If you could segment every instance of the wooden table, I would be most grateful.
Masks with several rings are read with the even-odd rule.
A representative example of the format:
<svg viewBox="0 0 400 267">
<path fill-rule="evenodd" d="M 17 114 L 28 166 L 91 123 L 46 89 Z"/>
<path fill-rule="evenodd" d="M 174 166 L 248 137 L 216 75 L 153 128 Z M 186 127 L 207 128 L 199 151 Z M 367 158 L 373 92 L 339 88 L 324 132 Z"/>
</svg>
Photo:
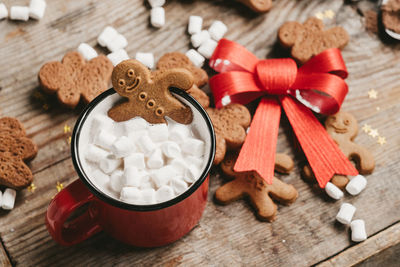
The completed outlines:
<svg viewBox="0 0 400 267">
<path fill-rule="evenodd" d="M 365 1 L 353 6 L 339 1 L 276 0 L 273 9 L 266 15 L 256 15 L 234 1 L 167 1 L 166 12 L 167 24 L 160 30 L 149 26 L 149 7 L 142 1 L 129 0 L 111 1 L 77 1 L 51 0 L 48 4 L 45 16 L 41 21 L 17 22 L 0 20 L 0 103 L 1 115 L 17 117 L 26 127 L 28 133 L 41 149 L 31 164 L 37 189 L 33 193 L 25 190 L 18 193 L 15 207 L 11 212 L 0 211 L 0 261 L 5 265 L 33 266 L 94 265 L 98 266 L 155 265 L 217 265 L 302 266 L 318 264 L 325 266 L 343 266 L 361 263 L 368 265 L 396 263 L 400 252 L 400 164 L 400 115 L 400 45 L 386 42 L 365 30 L 362 12 L 374 6 L 373 2 Z M 304 21 L 307 17 L 330 9 L 337 15 L 327 22 L 345 27 L 352 39 L 342 52 L 351 76 L 347 79 L 350 90 L 343 107 L 357 118 L 361 126 L 366 123 L 379 130 L 380 135 L 386 137 L 387 144 L 379 145 L 376 140 L 361 130 L 355 142 L 362 144 L 374 154 L 377 168 L 372 175 L 368 175 L 368 186 L 363 193 L 355 197 L 345 196 L 343 200 L 335 202 L 329 199 L 325 193 L 304 182 L 300 177 L 300 169 L 305 162 L 303 157 L 293 149 L 293 137 L 285 118 L 282 124 L 278 142 L 278 152 L 288 152 L 295 160 L 296 168 L 290 175 L 281 177 L 285 182 L 293 184 L 299 192 L 299 198 L 291 207 L 279 206 L 278 218 L 274 223 L 258 222 L 245 201 L 239 201 L 227 206 L 216 205 L 212 200 L 214 193 L 223 180 L 215 169 L 210 183 L 209 201 L 200 223 L 186 236 L 174 244 L 157 249 L 138 249 L 124 245 L 101 233 L 79 245 L 67 248 L 59 246 L 50 237 L 44 224 L 44 216 L 48 204 L 57 191 L 55 185 L 59 182 L 66 186 L 77 178 L 70 157 L 69 132 L 64 133 L 64 125 L 73 126 L 82 106 L 73 111 L 61 108 L 53 97 L 42 99 L 38 86 L 37 74 L 41 65 L 50 60 L 60 60 L 66 52 L 75 49 L 83 41 L 95 46 L 97 37 L 105 26 L 111 25 L 126 36 L 129 42 L 127 50 L 132 58 L 137 51 L 153 52 L 157 59 L 167 51 L 188 51 L 189 39 L 186 30 L 189 14 L 203 15 L 207 28 L 215 18 L 222 20 L 230 27 L 226 37 L 242 44 L 261 58 L 287 55 L 276 42 L 277 29 L 287 20 Z M 351 242 L 349 228 L 335 222 L 335 216 L 341 203 L 347 201 L 358 207 L 355 217 L 365 219 L 369 240 L 358 244 Z M 27 4 L 28 0 L 5 0 L 6 5 Z M 367 92 L 374 88 L 378 93 L 377 99 L 370 99 Z M 98 47 L 98 51 L 107 52 Z"/>
</svg>

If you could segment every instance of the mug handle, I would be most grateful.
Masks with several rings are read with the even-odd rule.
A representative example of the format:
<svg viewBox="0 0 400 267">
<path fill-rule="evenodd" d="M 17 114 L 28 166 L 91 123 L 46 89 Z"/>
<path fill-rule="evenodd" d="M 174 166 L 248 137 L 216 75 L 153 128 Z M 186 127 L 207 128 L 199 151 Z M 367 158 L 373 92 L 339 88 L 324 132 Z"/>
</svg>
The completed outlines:
<svg viewBox="0 0 400 267">
<path fill-rule="evenodd" d="M 67 246 L 79 243 L 102 230 L 99 224 L 96 210 L 88 208 L 82 215 L 66 223 L 66 221 L 73 211 L 85 204 L 94 201 L 95 199 L 94 195 L 90 192 L 80 179 L 78 179 L 57 194 L 51 202 L 48 207 L 46 215 L 46 225 L 49 232 L 55 241 L 62 245 Z"/>
</svg>

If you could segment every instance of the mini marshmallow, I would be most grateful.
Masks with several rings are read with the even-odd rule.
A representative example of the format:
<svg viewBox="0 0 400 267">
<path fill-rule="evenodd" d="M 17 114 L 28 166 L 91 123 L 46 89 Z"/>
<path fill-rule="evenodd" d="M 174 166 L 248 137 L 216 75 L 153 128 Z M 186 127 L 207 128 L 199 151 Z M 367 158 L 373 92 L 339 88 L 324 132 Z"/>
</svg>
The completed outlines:
<svg viewBox="0 0 400 267">
<path fill-rule="evenodd" d="M 160 142 L 167 141 L 168 139 L 168 133 L 169 135 L 168 126 L 165 124 L 156 124 L 151 126 L 150 126 L 148 130 L 149 130 L 149 136 L 153 142 Z"/>
<path fill-rule="evenodd" d="M 154 186 L 153 185 L 151 181 L 146 181 L 148 182 L 142 182 L 139 188 L 142 190 L 149 189 L 153 189 Z"/>
<path fill-rule="evenodd" d="M 34 19 L 38 20 L 42 18 L 43 18 L 46 7 L 46 2 L 43 0 L 32 0 L 30 1 L 29 10 L 29 16 Z"/>
<path fill-rule="evenodd" d="M 2 198 L 2 205 L 1 207 L 5 210 L 10 210 L 14 208 L 15 201 L 16 195 L 16 190 L 9 188 L 7 188 L 4 192 Z"/>
<path fill-rule="evenodd" d="M 183 175 L 188 165 L 184 159 L 180 158 L 176 158 L 172 160 L 169 165 L 173 167 L 175 169 L 176 173 L 182 174 Z"/>
<path fill-rule="evenodd" d="M 176 124 L 171 127 L 169 131 L 169 139 L 171 140 L 179 143 L 186 139 L 189 135 L 190 137 L 190 130 L 189 128 L 185 126 L 180 124 Z"/>
<path fill-rule="evenodd" d="M 206 58 L 208 59 L 211 58 L 212 55 L 214 51 L 217 46 L 217 42 L 211 39 L 207 39 L 198 49 L 198 52 Z"/>
<path fill-rule="evenodd" d="M 165 3 L 167 1 L 163 0 L 148 0 L 149 3 L 152 8 L 157 7 L 162 7 Z"/>
<path fill-rule="evenodd" d="M 325 190 L 328 195 L 332 198 L 336 200 L 337 200 L 343 197 L 343 195 L 344 195 L 342 191 L 332 183 L 328 182 L 325 187 Z"/>
<path fill-rule="evenodd" d="M 174 142 L 170 141 L 166 141 L 168 142 L 164 142 L 161 146 L 161 149 L 164 155 L 169 158 L 176 158 L 180 156 L 181 154 L 181 150 L 178 144 Z"/>
<path fill-rule="evenodd" d="M 158 189 L 159 188 L 168 183 L 170 179 L 171 179 L 176 176 L 176 172 L 173 167 L 169 166 L 166 166 L 154 171 L 151 175 L 152 180 Z"/>
<path fill-rule="evenodd" d="M 137 132 L 138 130 L 142 130 L 147 129 L 148 125 L 149 125 L 147 121 L 144 119 L 140 117 L 136 117 L 134 118 L 129 120 L 125 122 L 124 123 L 125 133 L 128 137 L 131 133 Z"/>
<path fill-rule="evenodd" d="M 145 167 L 144 154 L 142 153 L 133 153 L 129 156 L 124 158 L 124 167 L 125 169 L 129 167 L 135 167 L 139 169 L 144 169 Z"/>
<path fill-rule="evenodd" d="M 112 62 L 113 66 L 115 66 L 119 64 L 121 62 L 125 60 L 129 59 L 129 57 L 127 53 L 124 49 L 120 49 L 118 50 L 113 52 L 107 55 L 108 59 Z"/>
<path fill-rule="evenodd" d="M 151 23 L 153 27 L 160 28 L 165 25 L 165 13 L 164 8 L 160 7 L 155 7 L 151 9 L 150 17 Z"/>
<path fill-rule="evenodd" d="M 183 177 L 186 182 L 191 183 L 195 182 L 198 178 L 200 174 L 200 170 L 194 164 L 190 164 L 192 165 L 189 165 L 185 172 L 185 173 L 184 177 Z"/>
<path fill-rule="evenodd" d="M 86 160 L 93 162 L 98 163 L 103 159 L 105 159 L 109 154 L 109 152 L 95 145 L 91 144 L 89 144 L 85 155 Z"/>
<path fill-rule="evenodd" d="M 108 132 L 105 130 L 101 130 L 95 138 L 94 143 L 99 146 L 105 149 L 110 150 L 111 150 L 113 144 L 116 140 L 116 137 L 112 134 Z"/>
<path fill-rule="evenodd" d="M 29 17 L 29 7 L 23 6 L 12 6 L 10 9 L 10 19 L 13 20 L 17 20 L 28 21 Z"/>
<path fill-rule="evenodd" d="M 201 140 L 192 138 L 188 138 L 182 143 L 181 147 L 182 151 L 183 152 L 190 155 L 198 156 L 202 156 L 204 153 L 204 142 Z"/>
<path fill-rule="evenodd" d="M 156 146 L 148 135 L 142 135 L 138 140 L 138 146 L 141 150 L 143 152 L 146 154 L 150 154 L 152 152 L 156 149 Z"/>
<path fill-rule="evenodd" d="M 86 43 L 81 43 L 78 47 L 78 52 L 88 61 L 98 56 L 98 55 L 95 49 L 94 49 L 89 45 Z"/>
<path fill-rule="evenodd" d="M 351 236 L 353 242 L 360 242 L 365 240 L 367 239 L 367 235 L 366 233 L 364 220 L 355 220 L 350 223 L 352 234 Z"/>
<path fill-rule="evenodd" d="M 218 41 L 224 36 L 227 31 L 227 26 L 222 22 L 217 20 L 213 22 L 209 29 L 210 36 L 216 41 Z"/>
<path fill-rule="evenodd" d="M 129 168 L 125 168 L 123 176 L 123 182 L 124 186 L 126 186 L 139 187 L 141 183 L 142 179 L 142 175 L 136 167 L 127 167 Z"/>
<path fill-rule="evenodd" d="M 114 154 L 117 158 L 127 157 L 128 156 L 132 153 L 134 149 L 134 145 L 133 144 L 129 138 L 125 136 L 122 136 L 115 141 L 112 146 L 112 150 Z"/>
<path fill-rule="evenodd" d="M 107 28 L 104 28 L 100 35 L 98 36 L 97 41 L 100 46 L 105 47 L 115 39 L 118 34 L 118 33 L 113 27 L 109 26 L 105 27 Z"/>
<path fill-rule="evenodd" d="M 153 188 L 148 188 L 150 189 L 145 189 L 141 191 L 142 195 L 142 198 L 141 203 L 144 204 L 154 204 L 156 202 L 156 198 L 155 191 Z"/>
<path fill-rule="evenodd" d="M 170 179 L 170 184 L 174 191 L 176 195 L 178 195 L 184 192 L 188 188 L 188 184 L 184 181 L 183 182 L 183 177 L 176 177 L 171 180 Z"/>
<path fill-rule="evenodd" d="M 357 175 L 349 181 L 349 182 L 346 186 L 346 191 L 352 195 L 357 195 L 362 191 L 364 190 L 367 184 L 367 181 L 365 177 L 361 175 Z"/>
<path fill-rule="evenodd" d="M 204 30 L 191 36 L 191 42 L 193 46 L 194 47 L 196 48 L 200 46 L 204 43 L 211 38 L 209 32 L 206 30 Z"/>
<path fill-rule="evenodd" d="M 121 165 L 121 159 L 115 158 L 114 156 L 110 155 L 100 161 L 99 166 L 102 171 L 107 174 L 110 174 L 115 170 Z"/>
<path fill-rule="evenodd" d="M 146 66 L 151 69 L 154 67 L 154 57 L 153 53 L 151 53 L 137 52 L 135 58 L 137 60 Z"/>
<path fill-rule="evenodd" d="M 198 167 L 199 169 L 203 164 L 203 159 L 199 157 L 191 156 L 187 156 L 186 155 L 185 160 L 188 164 L 192 164 Z"/>
<path fill-rule="evenodd" d="M 127 39 L 121 34 L 117 34 L 111 42 L 107 43 L 107 49 L 113 52 L 117 51 L 126 47 L 128 43 Z"/>
<path fill-rule="evenodd" d="M 8 17 L 8 11 L 5 5 L 3 4 L 5 3 L 0 3 L 0 20 L 4 19 Z"/>
<path fill-rule="evenodd" d="M 353 216 L 356 210 L 356 208 L 352 205 L 349 203 L 343 203 L 341 206 L 339 211 L 337 215 L 336 216 L 336 220 L 343 224 L 350 224 Z"/>
<path fill-rule="evenodd" d="M 106 188 L 108 182 L 109 184 L 110 180 L 110 177 L 106 174 L 100 170 L 97 169 L 92 172 L 91 177 L 94 179 L 91 179 L 99 189 L 103 189 Z"/>
<path fill-rule="evenodd" d="M 110 179 L 110 187 L 113 191 L 118 192 L 119 192 L 122 190 L 123 186 L 123 178 L 124 172 L 121 170 L 117 169 L 111 174 Z"/>
<path fill-rule="evenodd" d="M 111 131 L 114 122 L 113 121 L 111 118 L 105 115 L 100 114 L 98 115 L 97 115 L 93 118 L 91 126 L 91 132 L 94 133 L 100 132 L 102 130 L 107 130 Z"/>
<path fill-rule="evenodd" d="M 174 191 L 171 187 L 167 185 L 163 185 L 163 186 L 159 188 L 156 192 L 156 199 L 158 203 L 164 202 L 169 200 L 173 198 L 175 196 Z"/>
<path fill-rule="evenodd" d="M 135 145 L 138 146 L 138 143 L 137 143 L 139 139 L 140 138 L 145 135 L 149 135 L 148 134 L 147 130 L 138 130 L 136 131 L 132 131 L 128 134 L 128 138 L 132 140 Z"/>
<path fill-rule="evenodd" d="M 198 16 L 190 16 L 189 19 L 188 29 L 188 33 L 192 35 L 197 33 L 201 32 L 203 20 L 202 17 Z"/>
<path fill-rule="evenodd" d="M 202 55 L 195 50 L 193 49 L 189 49 L 191 50 L 187 51 L 185 55 L 186 55 L 193 64 L 197 67 L 201 68 L 203 66 L 205 59 Z"/>
<path fill-rule="evenodd" d="M 161 168 L 164 164 L 164 159 L 163 161 L 162 153 L 160 149 L 156 149 L 150 156 L 148 160 L 147 159 L 147 164 L 148 168 L 153 169 L 157 169 Z"/>
<path fill-rule="evenodd" d="M 140 203 L 142 198 L 142 191 L 134 187 L 123 187 L 120 194 L 120 198 L 121 200 L 129 203 L 136 204 Z"/>
</svg>

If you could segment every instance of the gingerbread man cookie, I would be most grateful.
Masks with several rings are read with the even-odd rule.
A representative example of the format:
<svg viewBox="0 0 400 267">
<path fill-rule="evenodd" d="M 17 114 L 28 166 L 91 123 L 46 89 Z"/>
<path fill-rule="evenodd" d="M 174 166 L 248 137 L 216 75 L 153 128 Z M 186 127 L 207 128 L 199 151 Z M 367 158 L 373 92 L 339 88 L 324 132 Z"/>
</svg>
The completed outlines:
<svg viewBox="0 0 400 267">
<path fill-rule="evenodd" d="M 179 52 L 173 52 L 165 54 L 161 57 L 157 64 L 157 71 L 164 71 L 173 68 L 182 68 L 186 69 L 191 72 L 194 78 L 194 83 L 192 87 L 188 91 L 189 95 L 190 94 L 205 108 L 209 107 L 210 100 L 206 93 L 199 88 L 205 85 L 208 81 L 208 76 L 206 72 L 202 69 L 195 66 L 190 60 L 187 56 Z"/>
<path fill-rule="evenodd" d="M 267 184 L 263 179 L 254 172 L 247 172 L 237 173 L 232 170 L 237 158 L 238 153 L 229 153 L 221 164 L 222 172 L 229 177 L 233 177 L 235 179 L 218 188 L 215 194 L 215 199 L 222 204 L 228 204 L 236 200 L 248 197 L 252 205 L 256 210 L 257 217 L 260 219 L 272 222 L 275 218 L 277 211 L 277 207 L 271 198 L 275 199 L 275 200 L 287 205 L 292 203 L 297 199 L 298 193 L 296 189 L 291 185 L 285 183 L 275 177 L 274 177 L 272 185 Z M 277 154 L 276 157 L 275 170 L 285 173 L 289 173 L 293 168 L 294 164 L 291 158 L 285 154 Z"/>
<path fill-rule="evenodd" d="M 64 105 L 70 108 L 74 108 L 79 102 L 81 96 L 86 103 L 88 103 L 105 90 L 109 88 L 108 86 L 113 68 L 111 61 L 105 56 L 101 55 L 87 62 L 85 60 L 81 54 L 77 52 L 69 52 L 64 57 L 61 62 L 49 62 L 42 66 L 39 72 L 39 82 L 44 91 L 51 94 L 57 93 L 58 100 Z"/>
<path fill-rule="evenodd" d="M 179 123 L 188 124 L 192 122 L 193 116 L 191 109 L 173 96 L 169 90 L 170 87 L 176 87 L 187 91 L 193 86 L 193 79 L 191 73 L 184 69 L 172 69 L 152 74 L 143 64 L 136 60 L 130 59 L 122 62 L 115 67 L 112 74 L 112 83 L 117 93 L 129 100 L 122 103 L 118 103 L 108 111 L 109 117 L 118 122 L 125 121 L 137 116 L 142 117 L 150 123 L 166 123 L 164 116 L 167 116 Z"/>
<path fill-rule="evenodd" d="M 269 11 L 272 6 L 272 0 L 238 0 L 242 3 L 246 5 L 254 11 L 260 13 L 264 13 L 268 11 Z"/>
<path fill-rule="evenodd" d="M 369 174 L 373 171 L 375 164 L 372 154 L 365 148 L 353 142 L 353 141 L 357 134 L 358 130 L 358 124 L 355 118 L 349 113 L 341 111 L 336 114 L 329 116 L 325 122 L 325 127 L 328 133 L 337 144 L 344 154 L 348 158 L 356 163 L 356 167 L 361 174 Z M 331 182 L 341 189 L 345 188 L 349 180 L 346 176 L 340 175 L 336 175 L 332 178 Z M 308 180 L 315 180 L 314 174 L 308 165 L 303 168 L 303 176 Z"/>
<path fill-rule="evenodd" d="M 17 119 L 8 117 L 0 118 L 0 185 L 16 189 L 21 189 L 28 186 L 33 181 L 33 174 L 25 162 L 34 158 L 37 153 L 37 148 L 31 139 L 27 138 L 24 128 Z"/>
<path fill-rule="evenodd" d="M 291 56 L 301 63 L 304 63 L 314 56 L 330 48 L 344 48 L 347 44 L 349 40 L 349 34 L 341 27 L 334 27 L 324 31 L 324 25 L 322 21 L 314 17 L 310 17 L 303 25 L 297 22 L 285 22 L 280 28 L 278 34 L 279 41 L 284 47 L 291 48 Z"/>
<path fill-rule="evenodd" d="M 244 142 L 246 137 L 246 130 L 249 126 L 251 121 L 251 117 L 250 113 L 246 107 L 240 104 L 230 104 L 220 109 L 210 108 L 205 109 L 210 117 L 214 127 L 216 138 L 216 151 L 214 160 L 213 164 L 218 165 L 224 158 L 227 150 L 234 150 L 240 148 Z"/>
</svg>

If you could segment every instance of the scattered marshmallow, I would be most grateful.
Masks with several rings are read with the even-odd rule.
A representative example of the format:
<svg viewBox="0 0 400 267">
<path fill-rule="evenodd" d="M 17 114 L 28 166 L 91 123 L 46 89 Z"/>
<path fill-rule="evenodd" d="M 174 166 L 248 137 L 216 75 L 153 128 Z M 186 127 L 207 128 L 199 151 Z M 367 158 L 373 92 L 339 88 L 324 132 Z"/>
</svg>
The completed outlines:
<svg viewBox="0 0 400 267">
<path fill-rule="evenodd" d="M 152 153 L 156 148 L 156 146 L 153 142 L 151 138 L 147 135 L 142 135 L 138 140 L 138 146 L 141 150 L 143 153 L 148 154 Z"/>
<path fill-rule="evenodd" d="M 169 131 L 169 139 L 176 142 L 181 142 L 190 135 L 190 131 L 188 127 L 183 126 L 185 125 L 178 124 L 176 124 L 172 126 Z"/>
<path fill-rule="evenodd" d="M 117 169 L 111 174 L 110 179 L 110 185 L 111 189 L 115 191 L 116 192 L 121 192 L 121 191 L 123 187 L 123 178 L 124 172 L 121 170 Z"/>
<path fill-rule="evenodd" d="M 365 224 L 364 220 L 355 220 L 350 223 L 352 234 L 352 236 L 351 237 L 353 242 L 359 242 L 363 241 L 367 239 L 367 236 L 365 228 Z"/>
<path fill-rule="evenodd" d="M 105 27 L 107 28 L 104 28 L 100 35 L 98 36 L 97 41 L 100 46 L 105 47 L 115 39 L 118 34 L 118 33 L 113 27 L 109 26 Z"/>
<path fill-rule="evenodd" d="M 134 145 L 133 144 L 129 138 L 125 136 L 122 136 L 115 141 L 112 146 L 112 150 L 114 154 L 117 158 L 127 157 L 128 156 L 132 153 L 134 149 Z"/>
<path fill-rule="evenodd" d="M 85 155 L 86 160 L 97 163 L 106 158 L 109 154 L 109 152 L 93 144 L 89 144 Z"/>
<path fill-rule="evenodd" d="M 208 39 L 198 48 L 198 52 L 206 58 L 208 59 L 211 58 L 212 55 L 214 51 L 217 46 L 217 42 L 211 39 Z"/>
<path fill-rule="evenodd" d="M 139 187 L 141 183 L 142 179 L 142 175 L 143 176 L 136 167 L 127 167 L 129 168 L 125 168 L 123 176 L 123 184 L 124 186 Z"/>
<path fill-rule="evenodd" d="M 152 26 L 157 27 L 155 28 L 160 28 L 165 25 L 165 12 L 163 7 L 155 7 L 151 9 L 150 18 Z"/>
<path fill-rule="evenodd" d="M 129 156 L 124 158 L 124 167 L 125 169 L 129 167 L 135 167 L 139 169 L 144 169 L 145 167 L 144 154 L 142 153 L 133 153 Z"/>
<path fill-rule="evenodd" d="M 126 38 L 121 34 L 117 34 L 111 42 L 107 43 L 107 49 L 111 51 L 112 52 L 119 51 L 117 50 L 123 49 L 127 46 L 128 42 Z"/>
<path fill-rule="evenodd" d="M 165 3 L 167 1 L 163 0 L 148 0 L 149 3 L 152 8 L 157 7 L 162 7 Z"/>
<path fill-rule="evenodd" d="M 193 46 L 194 47 L 196 48 L 200 46 L 208 40 L 210 39 L 210 35 L 208 31 L 206 30 L 204 30 L 191 36 L 191 42 Z"/>
<path fill-rule="evenodd" d="M 164 159 L 163 161 L 162 153 L 160 149 L 156 149 L 150 156 L 147 161 L 147 164 L 148 168 L 153 169 L 157 169 L 161 168 L 164 164 Z"/>
<path fill-rule="evenodd" d="M 138 189 L 134 187 L 123 187 L 120 194 L 120 199 L 129 203 L 136 204 L 140 203 L 142 198 L 142 192 Z"/>
<path fill-rule="evenodd" d="M 15 201 L 16 195 L 16 190 L 9 188 L 7 188 L 4 192 L 2 198 L 2 205 L 1 207 L 6 210 L 10 210 L 14 208 Z"/>
<path fill-rule="evenodd" d="M 200 174 L 200 170 L 193 164 L 192 164 L 186 169 L 184 177 L 184 180 L 188 183 L 192 183 L 196 181 Z"/>
<path fill-rule="evenodd" d="M 12 6 L 10 9 L 10 19 L 13 20 L 17 20 L 28 21 L 29 17 L 29 7 L 23 6 Z"/>
<path fill-rule="evenodd" d="M 143 130 L 147 128 L 149 124 L 148 123 L 145 119 L 138 117 L 135 118 L 124 122 L 125 133 L 128 137 L 131 133 L 135 133 L 139 130 Z"/>
<path fill-rule="evenodd" d="M 188 138 L 182 143 L 181 147 L 182 151 L 187 154 L 195 156 L 202 156 L 204 153 L 204 142 L 201 140 L 192 138 Z"/>
<path fill-rule="evenodd" d="M 149 127 L 149 136 L 153 142 L 160 142 L 167 141 L 168 139 L 168 133 L 169 135 L 168 126 L 165 124 L 156 124 Z"/>
<path fill-rule="evenodd" d="M 166 166 L 154 171 L 151 175 L 152 180 L 156 186 L 158 188 L 159 188 L 164 185 L 166 185 L 169 181 L 171 179 L 176 175 L 176 172 L 172 166 Z"/>
<path fill-rule="evenodd" d="M 127 53 L 124 49 L 120 49 L 118 50 L 113 52 L 107 55 L 108 59 L 112 62 L 113 66 L 115 66 L 119 64 L 121 62 L 125 60 L 129 59 L 129 57 Z"/>
<path fill-rule="evenodd" d="M 328 182 L 325 187 L 325 190 L 328 195 L 332 198 L 336 200 L 337 200 L 343 197 L 343 195 L 344 195 L 342 191 L 332 183 L 330 182 Z"/>
<path fill-rule="evenodd" d="M 78 52 L 88 61 L 98 56 L 98 55 L 95 49 L 94 49 L 89 45 L 86 43 L 81 43 L 78 47 Z"/>
<path fill-rule="evenodd" d="M 103 159 L 99 162 L 99 166 L 102 171 L 107 174 L 110 174 L 115 170 L 121 165 L 121 160 L 111 155 L 110 155 Z"/>
<path fill-rule="evenodd" d="M 361 175 L 357 175 L 348 182 L 350 183 L 347 184 L 345 189 L 352 195 L 357 195 L 362 191 L 364 190 L 367 184 L 367 181 L 365 177 Z"/>
<path fill-rule="evenodd" d="M 155 191 L 153 188 L 148 188 L 150 189 L 145 189 L 141 191 L 142 198 L 141 203 L 146 204 L 154 204 L 156 202 L 156 198 Z"/>
<path fill-rule="evenodd" d="M 30 1 L 29 10 L 29 16 L 34 19 L 39 20 L 43 18 L 46 7 L 46 2 L 43 0 L 32 0 Z"/>
<path fill-rule="evenodd" d="M 100 170 L 98 169 L 95 169 L 91 175 L 91 177 L 93 177 L 94 182 L 96 186 L 100 189 L 102 189 L 106 188 L 108 182 L 109 184 L 110 180 L 110 177 L 106 174 Z"/>
<path fill-rule="evenodd" d="M 105 130 L 101 130 L 97 135 L 95 138 L 94 143 L 99 146 L 105 149 L 110 150 L 111 150 L 112 146 L 116 139 L 116 137 L 112 134 L 108 132 Z"/>
<path fill-rule="evenodd" d="M 8 11 L 4 3 L 0 3 L 0 20 L 4 19 L 8 17 Z"/>
<path fill-rule="evenodd" d="M 201 67 L 203 66 L 205 59 L 204 57 L 195 50 L 193 49 L 189 49 L 191 50 L 187 51 L 185 55 L 186 55 L 195 66 L 200 68 Z"/>
<path fill-rule="evenodd" d="M 212 38 L 216 41 L 219 41 L 224 36 L 227 31 L 227 26 L 222 22 L 217 20 L 213 22 L 208 31 L 209 31 L 211 38 Z"/>
<path fill-rule="evenodd" d="M 135 58 L 137 60 L 146 66 L 151 69 L 154 68 L 154 57 L 153 53 L 151 53 L 137 52 Z"/>
<path fill-rule="evenodd" d="M 169 158 L 176 158 L 180 156 L 181 154 L 181 150 L 178 144 L 174 142 L 170 141 L 166 141 L 168 142 L 164 142 L 161 146 L 161 149 L 164 155 Z"/>
<path fill-rule="evenodd" d="M 159 188 L 156 192 L 156 199 L 158 203 L 164 202 L 169 200 L 173 198 L 175 196 L 174 191 L 171 187 L 167 185 L 163 185 L 163 186 Z"/>
<path fill-rule="evenodd" d="M 198 16 L 190 16 L 189 19 L 188 29 L 188 33 L 192 35 L 195 34 L 199 33 L 201 32 L 203 20 L 202 17 Z"/>
<path fill-rule="evenodd" d="M 183 177 L 176 177 L 170 180 L 170 185 L 173 189 L 176 195 L 178 195 L 182 193 L 187 190 L 188 186 L 188 185 L 184 180 L 183 182 Z"/>
<path fill-rule="evenodd" d="M 336 216 L 336 220 L 343 224 L 350 224 L 354 214 L 356 210 L 356 207 L 349 203 L 343 203 L 341 206 L 339 211 L 337 215 Z"/>
</svg>

